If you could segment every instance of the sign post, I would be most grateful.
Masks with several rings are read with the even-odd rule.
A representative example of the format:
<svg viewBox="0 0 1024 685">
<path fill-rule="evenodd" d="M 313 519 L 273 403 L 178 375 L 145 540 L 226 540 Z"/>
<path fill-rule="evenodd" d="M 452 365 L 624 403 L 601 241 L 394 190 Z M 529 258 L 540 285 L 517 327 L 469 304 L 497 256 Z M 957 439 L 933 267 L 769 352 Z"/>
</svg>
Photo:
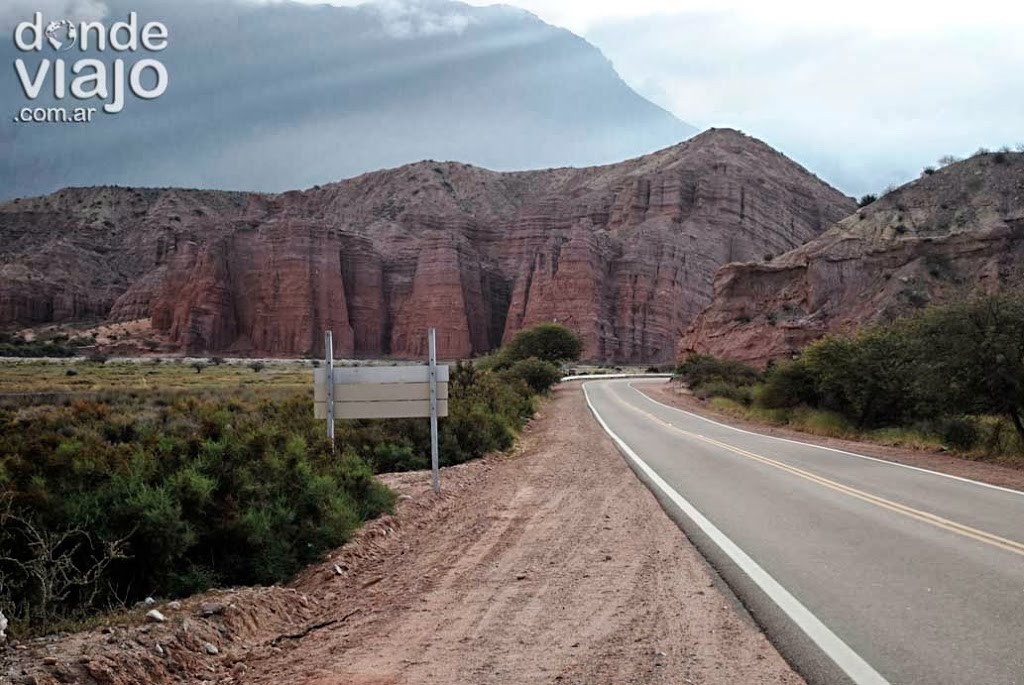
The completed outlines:
<svg viewBox="0 0 1024 685">
<path fill-rule="evenodd" d="M 333 453 L 335 446 L 335 413 L 334 382 L 328 382 L 326 390 L 327 426 L 327 434 L 330 441 Z M 333 336 L 332 331 L 326 331 L 325 336 L 325 346 L 327 377 L 333 380 L 334 375 L 333 344 Z"/>
<path fill-rule="evenodd" d="M 435 493 L 440 492 L 438 433 L 438 397 L 436 351 L 436 329 L 430 328 L 428 334 L 428 346 L 430 377 L 430 393 L 431 413 L 430 418 L 431 448 L 432 486 Z"/>
<path fill-rule="evenodd" d="M 408 366 L 334 368 L 333 337 L 330 331 L 325 332 L 325 367 L 313 369 L 315 418 L 327 421 L 327 434 L 334 450 L 335 419 L 351 419 L 430 418 L 432 485 L 434 492 L 440 492 L 438 430 L 438 418 L 448 416 L 450 368 L 446 365 L 438 365 L 436 359 L 436 330 L 428 330 L 428 365 Z"/>
</svg>

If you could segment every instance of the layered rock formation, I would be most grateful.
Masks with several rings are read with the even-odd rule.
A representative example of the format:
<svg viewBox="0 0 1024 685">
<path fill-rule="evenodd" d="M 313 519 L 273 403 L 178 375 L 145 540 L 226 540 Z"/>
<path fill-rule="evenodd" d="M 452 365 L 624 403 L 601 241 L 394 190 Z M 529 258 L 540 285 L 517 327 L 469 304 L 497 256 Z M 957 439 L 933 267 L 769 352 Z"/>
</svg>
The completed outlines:
<svg viewBox="0 0 1024 685">
<path fill-rule="evenodd" d="M 858 211 L 813 241 L 771 261 L 727 265 L 716 275 L 714 299 L 681 341 L 680 354 L 702 352 L 764 366 L 769 360 L 790 357 L 811 341 L 831 332 L 853 330 L 869 323 L 890 321 L 933 303 L 941 303 L 981 293 L 1024 290 L 1024 153 L 982 154 L 926 175 Z"/>
<path fill-rule="evenodd" d="M 93 318 L 120 321 L 151 317 L 154 326 L 187 351 L 277 355 L 319 354 L 324 329 L 334 330 L 338 355 L 420 357 L 425 353 L 425 329 L 436 326 L 441 356 L 457 359 L 489 351 L 525 326 L 544 321 L 563 322 L 584 336 L 586 357 L 636 363 L 672 360 L 681 334 L 712 297 L 712 276 L 722 264 L 778 254 L 802 244 L 854 209 L 854 203 L 760 141 L 731 130 L 712 130 L 677 146 L 638 159 L 603 167 L 500 173 L 455 163 L 423 162 L 305 191 L 270 195 L 173 190 L 77 189 L 0 206 L 0 326 L 29 325 Z"/>
</svg>

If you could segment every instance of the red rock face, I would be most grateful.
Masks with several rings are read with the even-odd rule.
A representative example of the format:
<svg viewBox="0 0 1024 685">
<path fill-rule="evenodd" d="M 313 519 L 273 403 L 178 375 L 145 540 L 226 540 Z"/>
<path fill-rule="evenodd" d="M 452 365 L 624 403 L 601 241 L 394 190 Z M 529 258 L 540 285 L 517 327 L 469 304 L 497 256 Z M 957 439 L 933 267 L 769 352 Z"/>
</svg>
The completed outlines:
<svg viewBox="0 0 1024 685">
<path fill-rule="evenodd" d="M 771 360 L 791 357 L 808 343 L 829 333 L 855 330 L 866 324 L 891 321 L 930 304 L 1005 291 L 1024 292 L 1024 154 L 1006 153 L 998 163 L 994 155 L 983 155 L 954 165 L 897 190 L 845 220 L 815 240 L 773 261 L 725 266 L 716 276 L 714 299 L 683 338 L 679 351 L 681 356 L 696 352 L 736 359 L 764 367 Z"/>
<path fill-rule="evenodd" d="M 151 317 L 154 326 L 187 351 L 275 355 L 321 354 L 323 330 L 332 329 L 338 356 L 424 356 L 427 327 L 437 327 L 440 355 L 459 359 L 491 350 L 523 327 L 546 321 L 563 322 L 584 337 L 586 358 L 638 363 L 672 360 L 681 335 L 711 298 L 713 272 L 727 262 L 780 254 L 812 238 L 853 209 L 852 202 L 764 144 L 731 130 L 713 130 L 675 147 L 617 165 L 501 174 L 460 164 L 426 162 L 366 175 L 325 187 L 275 196 L 197 191 L 109 189 L 74 190 L 1 206 L 0 325 L 28 325 L 96 316 L 117 321 Z M 66 272 L 46 266 L 56 254 Z"/>
</svg>

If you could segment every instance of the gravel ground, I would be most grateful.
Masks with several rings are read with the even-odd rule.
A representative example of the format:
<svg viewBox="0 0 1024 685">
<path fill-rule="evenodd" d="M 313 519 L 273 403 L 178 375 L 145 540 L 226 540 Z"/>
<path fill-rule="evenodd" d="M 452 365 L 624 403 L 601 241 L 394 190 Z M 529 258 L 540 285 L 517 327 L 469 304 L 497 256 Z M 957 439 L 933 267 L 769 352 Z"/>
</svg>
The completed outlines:
<svg viewBox="0 0 1024 685">
<path fill-rule="evenodd" d="M 802 683 L 731 598 L 717 589 L 714 573 L 636 478 L 589 414 L 577 383 L 560 387 L 540 417 L 531 424 L 516 455 L 466 467 L 454 479 L 445 474 L 448 497 L 442 511 L 434 511 L 426 525 L 406 525 L 393 551 L 353 583 L 340 583 L 331 616 L 355 615 L 342 628 L 313 634 L 296 643 L 289 651 L 249 663 L 251 683 L 301 683 L 320 685 L 405 683 Z M 424 497 L 424 475 L 394 477 L 391 482 L 417 499 Z"/>
</svg>

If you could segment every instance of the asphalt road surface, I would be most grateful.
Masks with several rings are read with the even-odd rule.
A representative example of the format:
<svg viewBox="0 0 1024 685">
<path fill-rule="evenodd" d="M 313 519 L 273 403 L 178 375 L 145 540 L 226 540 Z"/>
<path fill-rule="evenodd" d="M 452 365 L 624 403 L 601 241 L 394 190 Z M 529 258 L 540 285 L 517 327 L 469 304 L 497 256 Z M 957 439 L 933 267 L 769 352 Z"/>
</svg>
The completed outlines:
<svg viewBox="0 0 1024 685">
<path fill-rule="evenodd" d="M 656 402 L 637 390 L 645 381 L 594 381 L 583 385 L 592 411 L 634 468 L 737 593 L 787 657 L 811 683 L 1001 685 L 1024 684 L 1024 494 L 883 461 L 735 429 Z"/>
</svg>

